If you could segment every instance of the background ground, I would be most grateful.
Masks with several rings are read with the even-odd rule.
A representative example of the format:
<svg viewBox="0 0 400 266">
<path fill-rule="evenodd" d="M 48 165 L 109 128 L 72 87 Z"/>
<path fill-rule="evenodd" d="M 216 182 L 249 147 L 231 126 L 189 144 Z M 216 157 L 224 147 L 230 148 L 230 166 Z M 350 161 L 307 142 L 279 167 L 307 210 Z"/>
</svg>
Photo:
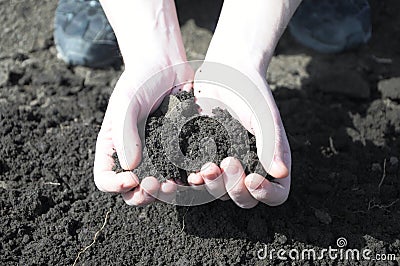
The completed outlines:
<svg viewBox="0 0 400 266">
<path fill-rule="evenodd" d="M 156 264 L 261 265 L 283 263 L 276 259 L 259 261 L 255 253 L 261 248 L 326 248 L 330 245 L 336 248 L 336 238 L 345 237 L 349 248 L 370 248 L 375 253 L 396 253 L 398 260 L 386 264 L 398 266 L 400 253 L 400 184 L 399 180 L 400 134 L 400 101 L 398 80 L 397 91 L 390 89 L 397 81 L 381 82 L 386 79 L 400 77 L 400 1 L 372 1 L 374 30 L 371 42 L 357 51 L 336 55 L 319 55 L 299 46 L 286 34 L 279 46 L 267 76 L 281 111 L 293 152 L 293 184 L 289 200 L 282 206 L 273 208 L 262 205 L 250 210 L 239 209 L 231 202 L 216 201 L 203 206 L 187 208 L 159 204 L 138 208 L 126 206 L 118 195 L 103 194 L 95 188 L 92 172 L 95 141 L 112 88 L 121 72 L 117 70 L 93 70 L 81 67 L 69 67 L 57 60 L 52 35 L 52 21 L 57 0 L 30 1 L 0 0 L 0 260 L 2 265 L 72 265 L 80 249 L 91 243 L 95 233 L 102 225 L 107 212 L 111 209 L 107 223 L 95 243 L 81 255 L 78 262 L 87 265 L 152 265 Z M 177 2 L 189 59 L 203 58 L 216 22 L 220 1 L 181 1 Z M 306 263 L 315 265 L 359 263 L 327 260 Z"/>
</svg>

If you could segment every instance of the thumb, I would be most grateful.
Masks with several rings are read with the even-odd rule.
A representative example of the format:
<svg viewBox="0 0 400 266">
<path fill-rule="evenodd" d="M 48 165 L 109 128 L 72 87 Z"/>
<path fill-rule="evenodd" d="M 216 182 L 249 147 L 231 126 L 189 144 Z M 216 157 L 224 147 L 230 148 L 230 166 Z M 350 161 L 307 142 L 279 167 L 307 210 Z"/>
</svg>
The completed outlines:
<svg viewBox="0 0 400 266">
<path fill-rule="evenodd" d="M 284 178 L 290 176 L 291 160 L 291 155 L 290 148 L 285 131 L 285 130 L 281 121 L 276 122 L 276 119 L 274 119 L 275 128 L 274 147 L 274 151 L 273 155 L 272 160 L 268 166 L 265 162 L 261 162 L 269 174 L 275 178 Z M 258 127 L 258 125 L 254 120 L 254 116 L 252 116 L 251 122 L 252 126 L 255 130 L 256 141 L 257 151 L 259 158 L 262 158 L 259 153 L 262 151 L 262 147 L 260 147 L 260 140 L 262 139 L 261 132 Z"/>
<path fill-rule="evenodd" d="M 289 143 L 287 139 L 285 130 L 281 121 L 278 113 L 278 118 L 273 118 L 272 121 L 274 125 L 274 130 L 272 131 L 274 144 L 273 142 L 271 147 L 270 144 L 271 138 L 267 136 L 272 134 L 268 132 L 262 132 L 260 124 L 257 121 L 257 119 L 253 113 L 250 119 L 251 128 L 255 131 L 254 132 L 256 139 L 257 154 L 264 169 L 272 176 L 276 178 L 283 178 L 289 176 L 290 172 L 291 164 L 292 158 L 291 160 L 290 148 Z M 273 154 L 269 155 L 272 157 L 268 157 L 263 156 L 262 152 L 265 152 L 262 145 L 269 145 L 273 150 Z M 272 117 L 277 116 L 274 113 Z M 266 161 L 266 157 L 268 160 Z"/>
<path fill-rule="evenodd" d="M 280 119 L 277 126 L 276 124 L 275 143 L 275 151 L 269 174 L 276 178 L 284 178 L 290 175 L 291 161 L 291 153 L 289 144 L 286 133 L 281 120 Z"/>
<path fill-rule="evenodd" d="M 126 170 L 132 170 L 140 164 L 142 157 L 142 145 L 138 130 L 138 115 L 140 111 L 140 106 L 136 102 L 135 97 L 129 97 L 128 95 L 124 95 L 123 90 L 114 90 L 109 103 L 111 114 L 112 139 L 116 150 L 121 167 Z"/>
</svg>

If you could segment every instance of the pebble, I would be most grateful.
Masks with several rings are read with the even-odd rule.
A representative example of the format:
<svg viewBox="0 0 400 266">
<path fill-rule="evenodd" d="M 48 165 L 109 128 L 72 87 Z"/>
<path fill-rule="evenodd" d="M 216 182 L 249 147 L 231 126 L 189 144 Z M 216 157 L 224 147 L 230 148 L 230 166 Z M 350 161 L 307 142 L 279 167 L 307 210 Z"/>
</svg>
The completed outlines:
<svg viewBox="0 0 400 266">
<path fill-rule="evenodd" d="M 33 76 L 32 79 L 32 84 L 35 85 L 39 86 L 42 85 L 46 85 L 50 84 L 56 86 L 60 86 L 62 82 L 62 77 L 61 73 L 56 73 L 53 71 L 49 71 L 51 72 L 43 72 L 42 74 Z"/>
<path fill-rule="evenodd" d="M 375 172 L 381 172 L 382 170 L 382 168 L 380 164 L 378 163 L 373 163 L 371 167 L 371 170 Z"/>
<path fill-rule="evenodd" d="M 0 181 L 0 188 L 8 190 L 6 189 L 8 189 L 8 185 L 7 185 L 6 181 Z"/>
<path fill-rule="evenodd" d="M 393 157 L 390 157 L 389 161 L 392 166 L 397 166 L 399 162 L 399 159 L 397 157 L 391 156 Z"/>
<path fill-rule="evenodd" d="M 74 68 L 74 73 L 77 75 L 75 76 L 80 78 L 80 80 L 83 80 L 85 88 L 86 87 L 92 87 L 90 86 L 97 87 L 95 86 L 101 87 L 108 86 L 110 83 L 115 77 L 115 73 L 113 72 L 100 70 L 96 70 L 81 66 L 77 66 L 75 67 Z"/>
<path fill-rule="evenodd" d="M 399 161 L 397 157 L 392 156 L 392 158 L 391 156 L 388 162 L 387 171 L 387 172 L 393 174 L 397 172 Z"/>
<path fill-rule="evenodd" d="M 6 85 L 7 85 L 9 78 L 9 70 L 7 66 L 3 64 L 0 63 L 0 87 L 2 87 Z"/>
<path fill-rule="evenodd" d="M 314 213 L 315 215 L 319 220 L 319 221 L 325 224 L 330 224 L 332 221 L 332 219 L 330 215 L 325 211 L 317 209 L 316 208 Z"/>
<path fill-rule="evenodd" d="M 275 233 L 274 237 L 274 241 L 278 244 L 281 245 L 285 245 L 283 244 L 287 243 L 287 236 L 284 235 L 279 233 Z"/>
<path fill-rule="evenodd" d="M 382 96 L 382 98 L 388 98 L 394 100 L 399 100 L 400 98 L 400 77 L 396 77 L 394 78 L 393 78 L 382 80 L 378 82 L 378 91 L 381 92 Z"/>
</svg>

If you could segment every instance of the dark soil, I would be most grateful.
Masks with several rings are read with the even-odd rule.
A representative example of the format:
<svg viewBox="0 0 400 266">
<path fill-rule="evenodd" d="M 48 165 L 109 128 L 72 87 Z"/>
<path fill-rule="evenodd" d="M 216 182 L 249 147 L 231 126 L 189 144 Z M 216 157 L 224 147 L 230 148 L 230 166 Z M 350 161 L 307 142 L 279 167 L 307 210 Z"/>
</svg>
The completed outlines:
<svg viewBox="0 0 400 266">
<path fill-rule="evenodd" d="M 271 207 L 261 204 L 250 210 L 239 209 L 233 202 L 215 201 L 209 204 L 188 208 L 159 204 L 138 208 L 127 206 L 119 195 L 106 194 L 97 190 L 93 181 L 93 163 L 96 139 L 112 89 L 122 70 L 93 70 L 80 67 L 69 67 L 57 60 L 52 35 L 52 22 L 56 1 L 50 0 L 37 1 L 0 0 L 0 265 L 72 265 L 80 250 L 91 243 L 95 234 L 101 227 L 107 212 L 111 209 L 106 224 L 93 245 L 80 255 L 78 265 L 284 265 L 288 264 L 343 265 L 398 265 L 400 253 L 400 175 L 399 171 L 400 145 L 400 101 L 393 88 L 400 74 L 400 2 L 396 0 L 371 0 L 373 15 L 373 36 L 369 44 L 355 51 L 334 55 L 321 55 L 300 47 L 286 34 L 281 41 L 267 75 L 288 134 L 293 158 L 291 193 L 286 203 L 278 207 Z M 390 263 L 322 260 L 307 262 L 257 259 L 257 251 L 262 247 L 291 249 L 336 247 L 338 237 L 346 237 L 349 248 L 370 248 L 374 253 L 397 254 L 397 260 Z M 201 58 L 209 41 L 214 18 L 209 11 L 218 10 L 220 2 L 181 0 L 178 11 L 196 10 L 181 16 L 185 43 L 190 58 Z"/>
<path fill-rule="evenodd" d="M 188 186 L 187 178 L 190 173 L 198 172 L 205 163 L 213 162 L 219 165 L 223 159 L 229 156 L 235 157 L 241 161 L 246 174 L 256 172 L 266 177 L 268 175 L 261 165 L 257 153 L 255 137 L 248 132 L 240 123 L 230 115 L 228 111 L 217 108 L 213 110 L 213 117 L 199 115 L 197 106 L 192 93 L 182 92 L 176 95 L 167 96 L 159 107 L 146 121 L 145 134 L 142 141 L 145 145 L 147 153 L 139 166 L 133 171 L 141 180 L 148 176 L 154 176 L 161 182 L 171 179 L 180 181 Z M 118 172 L 123 171 L 115 154 L 114 153 L 115 165 L 114 170 Z"/>
</svg>

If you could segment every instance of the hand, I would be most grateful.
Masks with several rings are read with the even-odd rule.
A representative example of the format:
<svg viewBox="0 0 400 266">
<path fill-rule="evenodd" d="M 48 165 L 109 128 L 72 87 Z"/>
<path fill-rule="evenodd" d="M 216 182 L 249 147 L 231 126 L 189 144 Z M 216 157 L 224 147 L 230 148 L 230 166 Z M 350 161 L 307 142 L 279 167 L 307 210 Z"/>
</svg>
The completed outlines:
<svg viewBox="0 0 400 266">
<path fill-rule="evenodd" d="M 173 193 L 176 189 L 176 185 L 171 182 L 166 182 L 160 185 L 157 179 L 151 176 L 144 178 L 140 184 L 137 176 L 130 172 L 115 173 L 112 169 L 115 162 L 111 156 L 116 150 L 122 169 L 131 170 L 138 166 L 141 160 L 142 144 L 139 137 L 137 123 L 146 118 L 149 113 L 157 108 L 164 96 L 177 90 L 174 86 L 193 79 L 193 71 L 188 67 L 169 68 L 165 71 L 165 68 L 187 61 L 176 12 L 174 1 L 143 0 L 139 1 L 121 0 L 117 4 L 111 0 L 102 0 L 100 1 L 117 38 L 120 50 L 124 60 L 125 70 L 112 93 L 102 126 L 97 138 L 94 168 L 94 176 L 96 185 L 101 191 L 122 193 L 124 201 L 130 205 L 144 205 L 152 202 L 157 193 Z M 160 70 L 164 70 L 149 82 L 146 81 Z M 189 90 L 191 83 L 180 89 Z"/>
<path fill-rule="evenodd" d="M 227 199 L 231 198 L 238 206 L 245 208 L 251 208 L 257 205 L 259 201 L 269 205 L 274 206 L 281 204 L 287 199 L 290 187 L 290 178 L 291 160 L 290 149 L 284 128 L 277 108 L 271 92 L 264 78 L 251 63 L 241 59 L 239 64 L 233 60 L 225 63 L 240 71 L 251 79 L 256 85 L 258 89 L 263 90 L 266 97 L 265 105 L 269 106 L 272 113 L 273 121 L 275 125 L 275 151 L 273 161 L 268 173 L 272 176 L 276 178 L 272 183 L 259 174 L 253 173 L 246 176 L 240 161 L 234 158 L 230 157 L 224 159 L 219 166 L 211 162 L 204 165 L 199 173 L 193 173 L 188 178 L 189 183 L 193 185 L 204 185 L 211 195 L 217 196 L 224 195 L 221 199 Z M 262 138 L 258 130 L 255 130 L 257 123 L 255 117 L 252 112 L 242 100 L 234 94 L 217 85 L 201 83 L 196 83 L 196 78 L 195 76 L 194 90 L 195 96 L 215 99 L 231 108 L 236 115 L 238 119 L 247 130 L 256 135 L 257 140 Z M 264 166 L 269 165 L 268 162 L 261 162 Z M 203 68 L 202 71 L 208 71 Z M 217 178 L 221 175 L 222 178 Z"/>
<path fill-rule="evenodd" d="M 189 182 L 196 185 L 205 184 L 209 192 L 213 195 L 221 195 L 225 192 L 224 198 L 230 197 L 238 206 L 245 208 L 253 208 L 259 201 L 272 206 L 281 204 L 287 199 L 290 188 L 291 155 L 289 145 L 279 112 L 265 78 L 267 68 L 279 39 L 301 0 L 279 1 L 268 1 L 259 0 L 255 1 L 224 1 L 220 17 L 206 56 L 206 61 L 221 63 L 233 67 L 249 77 L 257 86 L 260 91 L 265 97 L 265 102 L 270 108 L 275 126 L 275 150 L 274 159 L 268 174 L 276 178 L 273 183 L 257 174 L 244 175 L 240 162 L 233 158 L 227 158 L 221 162 L 220 166 L 213 164 L 205 165 L 199 173 L 190 175 Z M 203 96 L 216 99 L 233 109 L 244 127 L 255 134 L 258 141 L 261 137 L 257 131 L 252 129 L 257 126 L 253 115 L 238 99 L 221 91 L 219 87 L 194 83 L 195 94 L 201 93 Z M 261 162 L 265 167 L 269 162 Z M 222 173 L 222 178 L 216 178 Z M 241 20 L 237 17 L 247 18 Z"/>
<path fill-rule="evenodd" d="M 130 171 L 115 173 L 112 169 L 114 165 L 113 153 L 117 152 L 122 169 L 131 170 L 138 166 L 141 160 L 142 144 L 138 132 L 137 123 L 146 118 L 148 114 L 159 106 L 163 98 L 168 94 L 183 90 L 189 91 L 193 85 L 175 86 L 189 80 L 193 80 L 193 71 L 187 67 L 180 67 L 178 73 L 172 68 L 159 72 L 169 65 L 171 60 L 157 58 L 153 61 L 148 58 L 146 62 L 138 63 L 136 69 L 125 70 L 121 76 L 111 96 L 101 128 L 97 138 L 94 168 L 94 177 L 96 185 L 101 191 L 122 193 L 124 201 L 130 205 L 145 205 L 155 201 L 154 195 L 161 193 L 170 194 L 176 190 L 175 185 L 172 181 L 160 184 L 154 176 L 145 177 L 140 184 L 137 176 Z M 155 73 L 160 73 L 149 82 L 143 83 Z"/>
</svg>

